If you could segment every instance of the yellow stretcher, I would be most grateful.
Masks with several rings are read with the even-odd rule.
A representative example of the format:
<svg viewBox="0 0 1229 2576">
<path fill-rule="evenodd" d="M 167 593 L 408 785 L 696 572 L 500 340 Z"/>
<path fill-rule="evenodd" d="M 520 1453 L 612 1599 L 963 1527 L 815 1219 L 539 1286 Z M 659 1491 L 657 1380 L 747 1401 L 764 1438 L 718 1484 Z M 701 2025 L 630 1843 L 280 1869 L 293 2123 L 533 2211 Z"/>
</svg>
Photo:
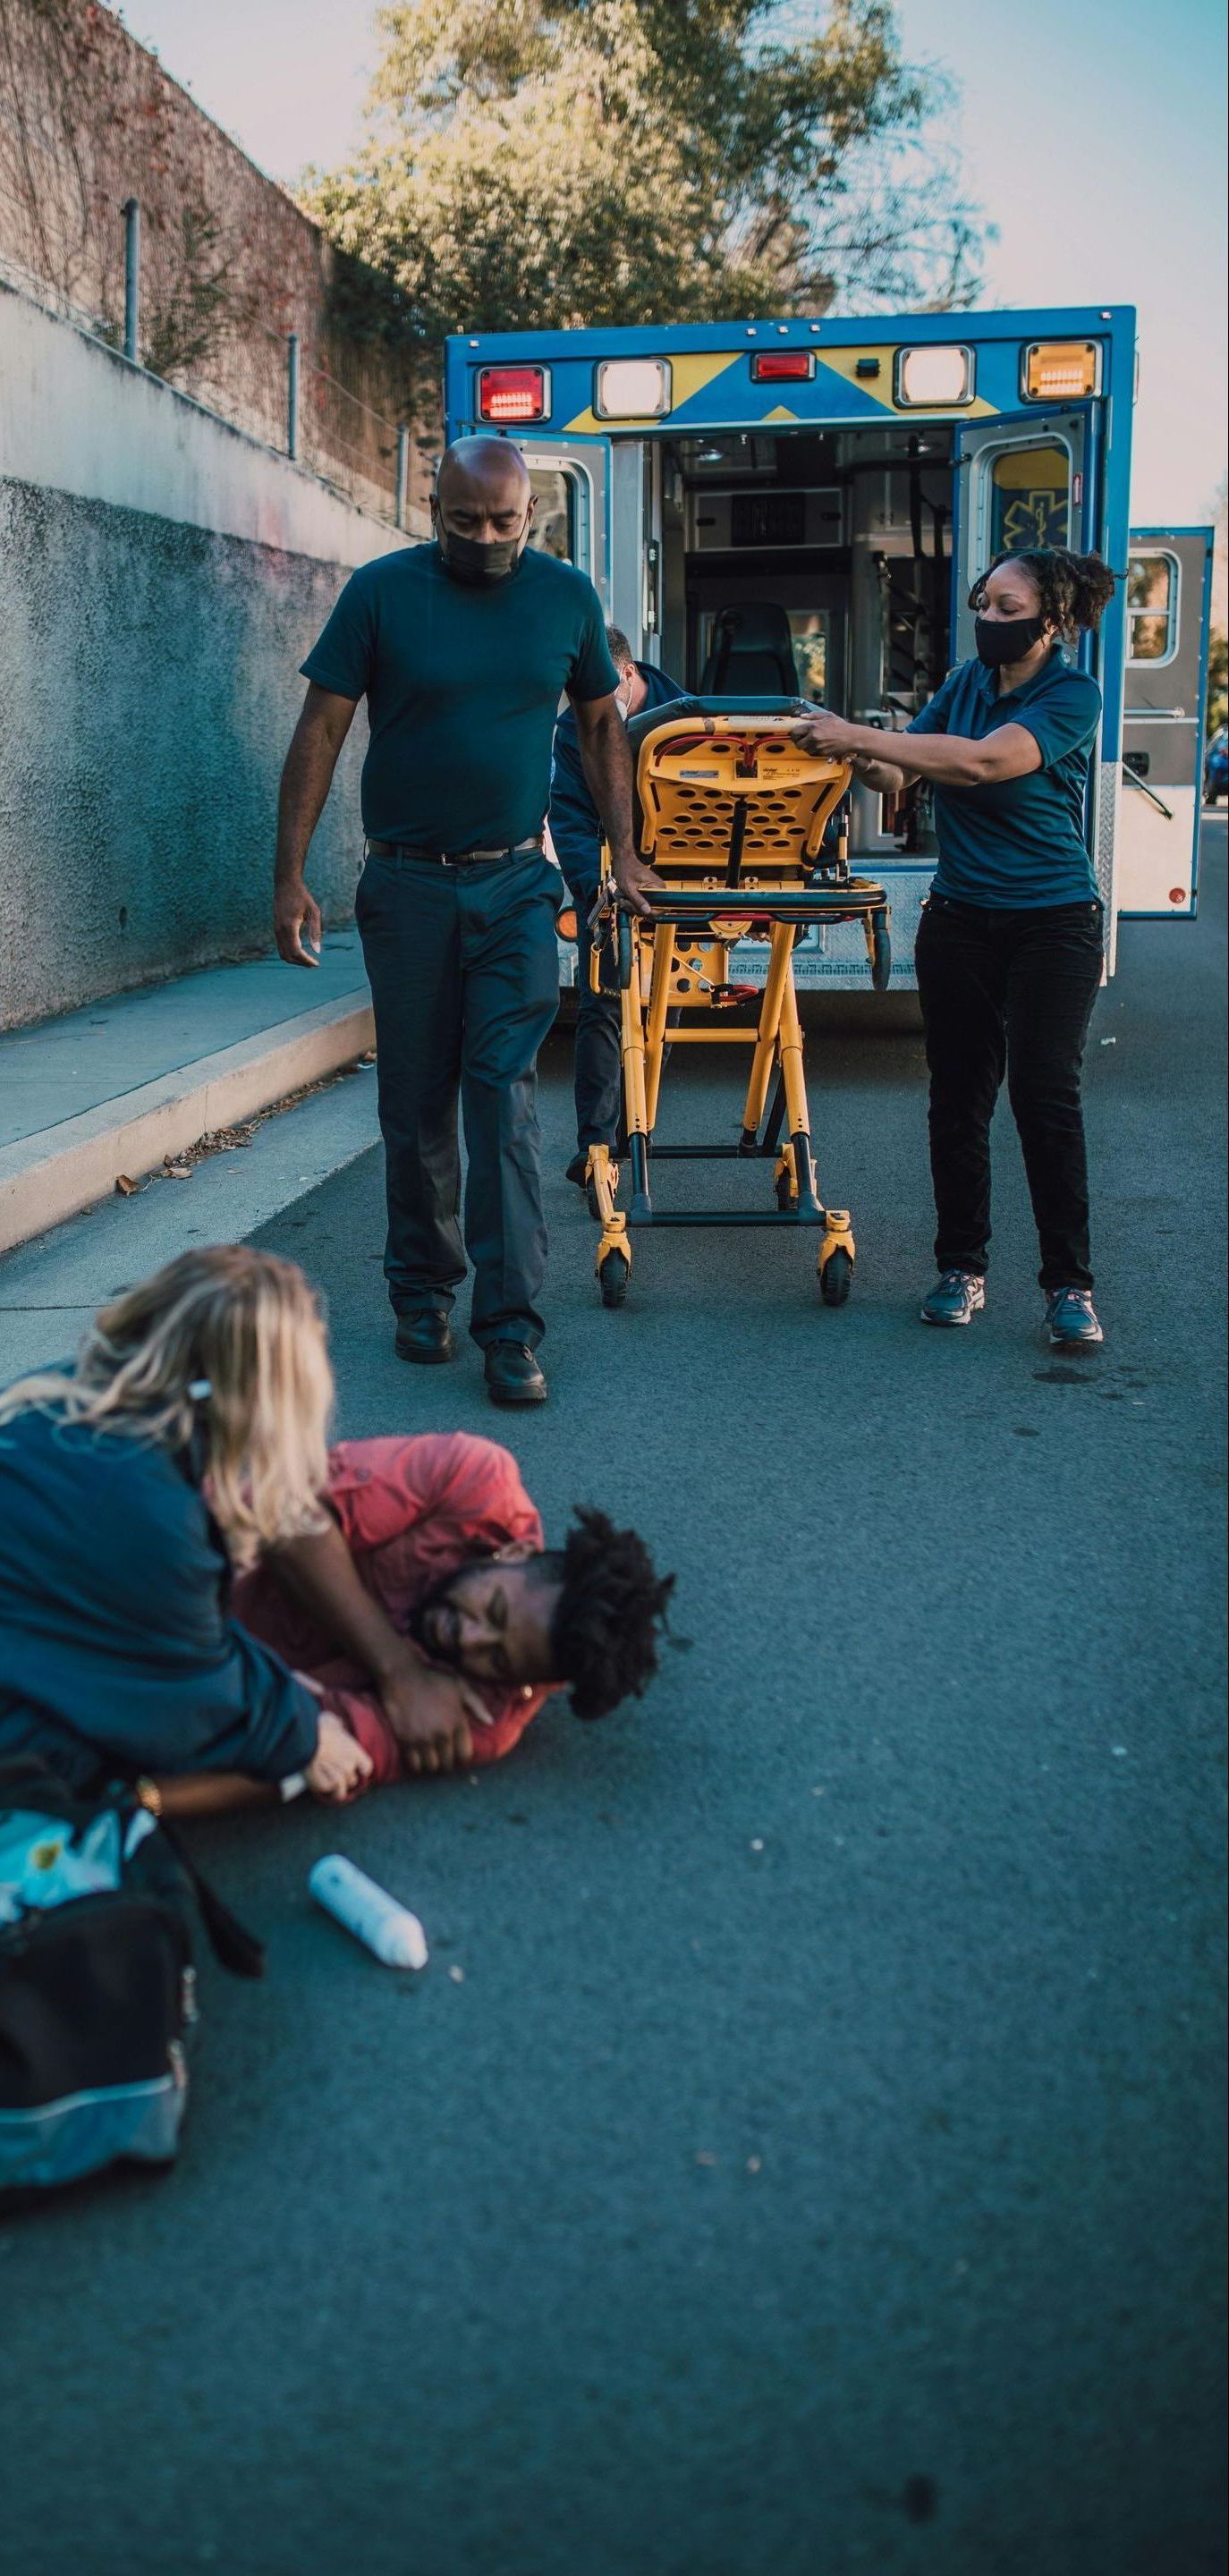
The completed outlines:
<svg viewBox="0 0 1229 2576">
<path fill-rule="evenodd" d="M 622 1093 L 630 1172 L 630 1204 L 618 1207 L 619 1167 L 606 1145 L 591 1146 L 586 1173 L 590 1209 L 602 1227 L 595 1266 L 604 1305 L 622 1305 L 631 1271 L 633 1231 L 640 1227 L 781 1225 L 819 1229 L 818 1269 L 821 1298 L 834 1307 L 848 1298 L 856 1253 L 848 1211 L 822 1204 L 814 1162 L 793 962 L 795 943 L 815 924 L 861 921 L 875 990 L 886 990 L 890 973 L 889 906 L 882 885 L 849 873 L 845 833 L 832 823 L 851 783 L 849 766 L 801 751 L 792 725 L 809 711 L 801 701 L 678 699 L 632 721 L 638 850 L 664 882 L 649 919 L 634 913 L 616 891 L 605 849 L 590 968 L 594 989 L 615 968 L 621 1001 Z M 713 1145 L 659 1144 L 654 1140 L 667 1050 L 685 1043 L 747 1045 L 753 1053 L 739 1141 Z M 730 1158 L 773 1161 L 775 1209 L 671 1211 L 656 1207 L 650 1189 L 651 1166 L 669 1160 Z M 764 989 L 730 984 L 730 951 L 748 935 L 764 937 L 769 949 Z"/>
</svg>

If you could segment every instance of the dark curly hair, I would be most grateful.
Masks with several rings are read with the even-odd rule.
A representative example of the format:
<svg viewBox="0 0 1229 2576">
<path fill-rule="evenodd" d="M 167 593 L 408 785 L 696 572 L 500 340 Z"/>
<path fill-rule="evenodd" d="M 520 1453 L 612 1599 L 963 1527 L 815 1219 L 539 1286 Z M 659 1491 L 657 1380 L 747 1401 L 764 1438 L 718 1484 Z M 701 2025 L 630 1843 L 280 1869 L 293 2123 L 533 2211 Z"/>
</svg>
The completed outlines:
<svg viewBox="0 0 1229 2576">
<path fill-rule="evenodd" d="M 1024 566 L 1038 591 L 1041 613 L 1068 642 L 1080 628 L 1095 632 L 1118 579 L 1098 553 L 1079 555 L 1061 547 L 1000 551 L 969 592 L 968 605 L 975 611 L 980 605 L 988 576 L 1008 561 Z"/>
<path fill-rule="evenodd" d="M 593 1719 L 606 1715 L 629 1695 L 640 1696 L 657 1670 L 658 1631 L 676 1578 L 657 1574 L 643 1540 L 634 1530 L 618 1530 L 602 1512 L 579 1507 L 562 1549 L 547 1551 L 531 1560 L 535 1579 L 559 1586 L 560 1596 L 551 1621 L 551 1641 L 557 1675 L 572 1685 L 570 1706 L 578 1718 Z"/>
</svg>

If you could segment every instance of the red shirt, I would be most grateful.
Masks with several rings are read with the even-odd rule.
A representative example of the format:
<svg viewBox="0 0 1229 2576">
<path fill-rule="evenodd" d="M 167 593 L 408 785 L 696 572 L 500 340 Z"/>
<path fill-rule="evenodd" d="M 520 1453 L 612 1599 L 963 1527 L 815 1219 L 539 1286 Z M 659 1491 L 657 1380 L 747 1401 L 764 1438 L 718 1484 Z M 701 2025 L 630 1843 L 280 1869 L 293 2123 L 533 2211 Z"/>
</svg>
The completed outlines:
<svg viewBox="0 0 1229 2576">
<path fill-rule="evenodd" d="M 542 1547 L 542 1523 L 523 1486 L 515 1459 L 495 1442 L 472 1434 L 385 1437 L 337 1444 L 331 1453 L 327 1499 L 350 1549 L 359 1577 L 402 1635 L 417 1604 L 443 1576 L 474 1556 L 514 1540 Z M 240 1621 L 295 1669 L 311 1674 L 372 1758 L 372 1786 L 403 1777 L 401 1752 L 368 1677 L 334 1649 L 329 1639 L 266 1569 L 258 1567 L 235 1586 L 234 1609 Z M 510 1751 L 549 1693 L 545 1686 L 524 1694 L 480 1685 L 494 1722 L 473 1729 L 473 1763 L 487 1765 Z"/>
</svg>

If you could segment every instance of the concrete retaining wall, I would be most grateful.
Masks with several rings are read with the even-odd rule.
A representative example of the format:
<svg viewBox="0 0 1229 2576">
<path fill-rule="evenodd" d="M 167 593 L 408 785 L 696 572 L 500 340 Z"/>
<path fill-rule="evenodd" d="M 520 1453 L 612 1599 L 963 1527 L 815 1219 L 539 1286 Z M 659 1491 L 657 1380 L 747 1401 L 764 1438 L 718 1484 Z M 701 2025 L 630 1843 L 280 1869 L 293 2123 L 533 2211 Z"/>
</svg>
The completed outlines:
<svg viewBox="0 0 1229 2576">
<path fill-rule="evenodd" d="M 296 671 L 351 568 L 399 540 L 320 484 L 79 331 L 0 288 L 0 869 L 0 1025 L 18 1025 L 143 981 L 267 947 L 277 779 L 304 686 Z M 316 841 L 311 880 L 331 922 L 348 916 L 359 858 L 358 779 L 366 732 L 359 715 Z"/>
</svg>

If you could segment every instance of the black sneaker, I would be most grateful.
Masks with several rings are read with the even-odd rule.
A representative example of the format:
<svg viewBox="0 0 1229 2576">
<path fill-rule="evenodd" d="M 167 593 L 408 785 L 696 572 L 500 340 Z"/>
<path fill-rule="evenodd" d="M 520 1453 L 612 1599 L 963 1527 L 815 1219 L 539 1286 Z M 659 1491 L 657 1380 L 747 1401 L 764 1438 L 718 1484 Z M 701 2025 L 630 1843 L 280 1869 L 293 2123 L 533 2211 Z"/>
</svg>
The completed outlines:
<svg viewBox="0 0 1229 2576">
<path fill-rule="evenodd" d="M 1093 1306 L 1091 1291 L 1068 1285 L 1047 1295 L 1046 1317 L 1052 1348 L 1063 1349 L 1100 1346 L 1104 1340 L 1104 1333 Z"/>
<path fill-rule="evenodd" d="M 447 1363 L 454 1358 L 454 1345 L 447 1315 L 430 1308 L 397 1316 L 395 1346 L 396 1355 L 403 1360 L 419 1364 L 434 1365 Z"/>
<path fill-rule="evenodd" d="M 568 1182 L 584 1190 L 587 1182 L 588 1156 L 588 1148 L 581 1148 L 566 1167 L 565 1178 Z"/>
<path fill-rule="evenodd" d="M 487 1347 L 485 1355 L 485 1375 L 488 1394 L 493 1403 L 507 1407 L 542 1403 L 547 1400 L 548 1391 L 547 1382 L 532 1350 L 523 1344 L 498 1340 Z"/>
<path fill-rule="evenodd" d="M 950 1327 L 968 1326 L 975 1312 L 985 1307 L 985 1282 L 980 1275 L 958 1269 L 951 1269 L 942 1273 L 920 1308 L 921 1319 L 931 1325 Z"/>
</svg>

